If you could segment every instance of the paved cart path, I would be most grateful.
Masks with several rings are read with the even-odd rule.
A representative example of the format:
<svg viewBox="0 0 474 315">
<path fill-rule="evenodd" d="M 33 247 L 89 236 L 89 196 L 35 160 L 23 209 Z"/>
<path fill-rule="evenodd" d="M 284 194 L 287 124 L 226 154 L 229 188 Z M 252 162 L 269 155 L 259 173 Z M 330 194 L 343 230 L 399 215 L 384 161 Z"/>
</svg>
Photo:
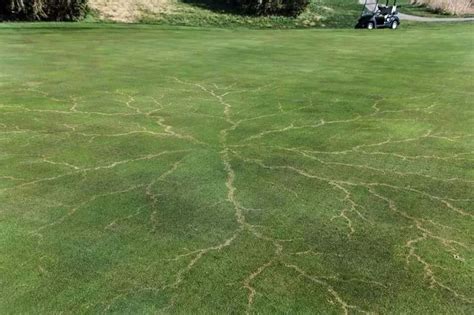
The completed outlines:
<svg viewBox="0 0 474 315">
<path fill-rule="evenodd" d="M 426 22 L 459 22 L 474 21 L 474 18 L 437 18 L 423 17 L 411 15 L 400 13 L 399 16 L 401 20 L 411 21 Z"/>
</svg>

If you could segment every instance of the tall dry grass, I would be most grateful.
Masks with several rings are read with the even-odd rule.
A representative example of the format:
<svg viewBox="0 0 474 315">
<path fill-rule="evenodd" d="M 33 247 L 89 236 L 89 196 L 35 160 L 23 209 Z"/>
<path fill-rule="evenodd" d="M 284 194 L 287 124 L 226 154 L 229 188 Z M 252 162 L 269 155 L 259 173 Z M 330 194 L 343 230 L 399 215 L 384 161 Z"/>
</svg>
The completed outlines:
<svg viewBox="0 0 474 315">
<path fill-rule="evenodd" d="M 474 0 L 411 0 L 411 4 L 422 5 L 426 5 L 434 10 L 440 11 L 457 15 L 470 14 L 474 13 Z"/>
<path fill-rule="evenodd" d="M 140 19 L 144 12 L 157 14 L 171 11 L 174 0 L 89 0 L 89 6 L 98 12 L 101 17 L 106 19 L 123 22 L 134 22 Z"/>
</svg>

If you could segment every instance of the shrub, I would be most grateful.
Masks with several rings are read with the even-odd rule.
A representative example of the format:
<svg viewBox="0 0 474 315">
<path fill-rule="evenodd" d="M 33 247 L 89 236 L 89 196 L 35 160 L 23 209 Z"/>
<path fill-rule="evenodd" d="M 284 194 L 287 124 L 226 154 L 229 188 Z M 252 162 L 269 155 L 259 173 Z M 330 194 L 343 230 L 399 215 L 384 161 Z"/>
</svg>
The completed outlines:
<svg viewBox="0 0 474 315">
<path fill-rule="evenodd" d="M 295 16 L 301 13 L 309 4 L 310 0 L 236 0 L 237 5 L 241 8 L 244 13 L 255 15 L 276 15 L 291 16 Z"/>
<path fill-rule="evenodd" d="M 78 20 L 84 17 L 87 11 L 87 0 L 0 0 L 3 4 L 0 4 L 0 15 L 3 19 L 16 20 L 38 20 L 61 21 L 73 21 Z"/>
</svg>

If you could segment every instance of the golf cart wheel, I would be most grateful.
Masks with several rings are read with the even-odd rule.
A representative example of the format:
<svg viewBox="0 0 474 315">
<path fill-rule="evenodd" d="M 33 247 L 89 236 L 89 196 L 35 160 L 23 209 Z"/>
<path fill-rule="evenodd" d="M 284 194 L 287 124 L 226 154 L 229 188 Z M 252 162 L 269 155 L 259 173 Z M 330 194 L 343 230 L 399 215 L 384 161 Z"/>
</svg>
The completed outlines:
<svg viewBox="0 0 474 315">
<path fill-rule="evenodd" d="M 367 29 L 372 30 L 375 28 L 375 24 L 373 22 L 369 22 L 367 25 Z"/>
<path fill-rule="evenodd" d="M 392 22 L 391 25 L 391 29 L 394 30 L 398 29 L 399 24 L 400 23 L 396 20 Z"/>
</svg>

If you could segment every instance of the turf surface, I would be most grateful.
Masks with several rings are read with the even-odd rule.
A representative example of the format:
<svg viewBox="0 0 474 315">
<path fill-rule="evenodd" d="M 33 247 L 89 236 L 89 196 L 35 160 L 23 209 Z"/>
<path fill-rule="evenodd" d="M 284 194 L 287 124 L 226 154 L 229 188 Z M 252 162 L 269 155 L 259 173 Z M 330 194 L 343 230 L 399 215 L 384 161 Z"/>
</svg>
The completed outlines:
<svg viewBox="0 0 474 315">
<path fill-rule="evenodd" d="M 473 26 L 468 24 L 395 31 L 276 31 L 168 29 L 145 26 L 87 26 L 63 24 L 3 24 L 0 31 L 0 313 L 225 313 L 472 313 L 473 240 L 473 65 Z"/>
</svg>

